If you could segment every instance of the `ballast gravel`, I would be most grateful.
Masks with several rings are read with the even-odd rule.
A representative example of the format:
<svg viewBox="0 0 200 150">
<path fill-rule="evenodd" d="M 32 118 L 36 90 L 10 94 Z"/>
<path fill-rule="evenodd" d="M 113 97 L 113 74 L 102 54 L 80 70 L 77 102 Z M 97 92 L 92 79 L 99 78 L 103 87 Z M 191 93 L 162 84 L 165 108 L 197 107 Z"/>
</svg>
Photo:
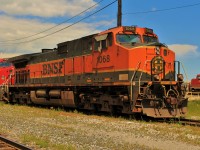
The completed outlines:
<svg viewBox="0 0 200 150">
<path fill-rule="evenodd" d="M 200 128 L 196 127 L 182 126 L 178 124 L 173 124 L 157 123 L 131 120 L 120 118 L 107 117 L 103 116 L 87 115 L 75 112 L 66 112 L 63 110 L 56 110 L 23 106 L 0 104 L 0 134 L 6 135 L 6 136 L 24 144 L 34 149 L 48 150 L 55 149 L 60 149 L 58 145 L 62 145 L 62 149 L 93 150 L 131 150 L 155 149 L 162 150 L 200 150 Z M 33 137 L 40 140 L 45 143 L 48 143 L 45 145 L 39 144 L 34 140 L 30 141 L 26 141 L 25 137 Z"/>
</svg>

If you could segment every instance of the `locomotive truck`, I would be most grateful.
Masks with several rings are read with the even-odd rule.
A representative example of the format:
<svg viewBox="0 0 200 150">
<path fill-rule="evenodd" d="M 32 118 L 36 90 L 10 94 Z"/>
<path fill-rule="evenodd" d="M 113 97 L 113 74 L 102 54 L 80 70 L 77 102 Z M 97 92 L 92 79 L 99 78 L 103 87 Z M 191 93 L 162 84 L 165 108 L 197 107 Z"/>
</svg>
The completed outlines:
<svg viewBox="0 0 200 150">
<path fill-rule="evenodd" d="M 11 58 L 7 61 L 11 63 L 15 66 L 14 82 L 10 83 L 7 93 L 9 101 L 13 103 L 21 103 L 56 106 L 71 107 L 79 109 L 84 109 L 98 112 L 102 112 L 131 114 L 139 114 L 157 118 L 167 118 L 184 116 L 187 111 L 187 104 L 188 100 L 184 96 L 185 91 L 182 87 L 183 81 L 183 76 L 180 72 L 180 63 L 175 60 L 175 53 L 164 44 L 160 43 L 157 35 L 149 28 L 143 28 L 135 26 L 120 26 L 95 34 L 57 44 L 57 48 L 51 49 L 42 49 L 41 53 L 26 54 Z"/>
</svg>

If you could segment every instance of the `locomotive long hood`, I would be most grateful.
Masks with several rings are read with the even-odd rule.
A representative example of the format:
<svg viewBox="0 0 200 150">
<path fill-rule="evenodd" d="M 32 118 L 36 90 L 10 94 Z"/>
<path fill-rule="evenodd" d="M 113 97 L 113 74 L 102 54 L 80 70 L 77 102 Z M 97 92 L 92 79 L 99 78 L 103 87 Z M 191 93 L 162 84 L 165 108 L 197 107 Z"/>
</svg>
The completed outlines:
<svg viewBox="0 0 200 150">
<path fill-rule="evenodd" d="M 28 61 L 34 56 L 40 53 L 34 53 L 32 54 L 27 54 L 14 57 L 8 59 L 8 62 L 10 62 L 14 64 L 19 63 L 25 62 Z"/>
</svg>

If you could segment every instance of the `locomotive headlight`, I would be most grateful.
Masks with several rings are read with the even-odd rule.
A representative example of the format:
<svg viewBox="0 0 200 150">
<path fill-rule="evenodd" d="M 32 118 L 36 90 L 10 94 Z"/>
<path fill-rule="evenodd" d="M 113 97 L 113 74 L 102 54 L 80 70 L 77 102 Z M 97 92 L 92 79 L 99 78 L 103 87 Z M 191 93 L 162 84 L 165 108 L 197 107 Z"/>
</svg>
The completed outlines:
<svg viewBox="0 0 200 150">
<path fill-rule="evenodd" d="M 160 48 L 158 47 L 155 48 L 155 52 L 158 56 L 160 53 Z"/>
</svg>

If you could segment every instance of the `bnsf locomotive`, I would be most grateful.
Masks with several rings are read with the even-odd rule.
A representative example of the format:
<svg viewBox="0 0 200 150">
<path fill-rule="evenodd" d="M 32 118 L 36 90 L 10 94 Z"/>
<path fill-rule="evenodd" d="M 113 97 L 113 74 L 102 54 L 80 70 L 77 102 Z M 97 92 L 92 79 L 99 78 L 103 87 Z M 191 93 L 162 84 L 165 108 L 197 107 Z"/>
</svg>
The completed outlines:
<svg viewBox="0 0 200 150">
<path fill-rule="evenodd" d="M 14 65 L 15 71 L 13 78 L 9 84 L 9 90 L 7 95 L 10 102 L 25 103 L 29 104 L 31 103 L 43 105 L 70 107 L 95 111 L 100 111 L 114 113 L 134 114 L 136 113 L 157 118 L 164 118 L 184 116 L 187 110 L 187 99 L 184 99 L 183 76 L 180 72 L 180 63 L 175 60 L 175 53 L 165 45 L 160 43 L 157 36 L 152 29 L 129 26 L 121 26 L 104 31 L 98 34 L 91 35 L 70 41 L 59 43 L 55 49 L 42 49 L 42 53 L 27 54 L 11 58 L 8 61 Z"/>
</svg>

